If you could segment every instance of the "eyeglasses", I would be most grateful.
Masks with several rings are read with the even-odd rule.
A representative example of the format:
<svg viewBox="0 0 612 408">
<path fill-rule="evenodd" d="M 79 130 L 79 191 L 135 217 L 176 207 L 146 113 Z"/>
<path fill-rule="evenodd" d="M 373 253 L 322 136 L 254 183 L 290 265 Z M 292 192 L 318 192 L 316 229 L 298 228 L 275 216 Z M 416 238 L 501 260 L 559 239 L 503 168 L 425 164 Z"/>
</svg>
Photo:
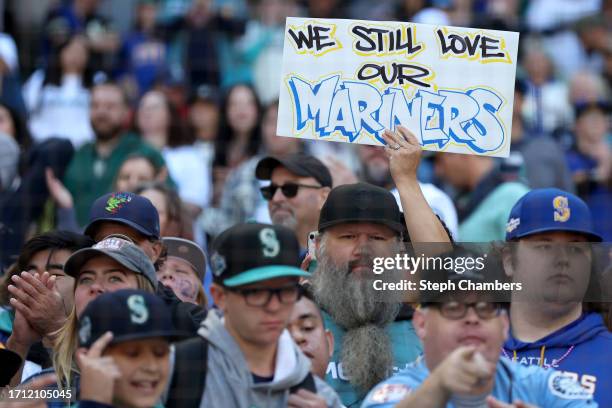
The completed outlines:
<svg viewBox="0 0 612 408">
<path fill-rule="evenodd" d="M 318 189 L 322 188 L 322 186 L 306 185 L 297 183 L 289 182 L 280 186 L 275 184 L 271 184 L 268 186 L 260 188 L 260 190 L 265 200 L 271 200 L 274 196 L 278 188 L 280 188 L 283 195 L 288 198 L 292 198 L 296 196 L 300 187 Z"/>
<path fill-rule="evenodd" d="M 464 303 L 453 301 L 443 303 L 433 304 L 429 305 L 435 307 L 439 310 L 441 315 L 446 318 L 452 320 L 458 320 L 464 318 L 467 314 L 469 308 L 473 308 L 478 317 L 484 320 L 491 319 L 500 315 L 502 309 L 499 303 L 486 302 Z"/>
<path fill-rule="evenodd" d="M 264 307 L 268 305 L 273 295 L 275 295 L 281 304 L 292 304 L 298 301 L 303 294 L 301 286 L 297 285 L 291 285 L 278 288 L 256 288 L 240 289 L 228 288 L 229 291 L 241 294 L 249 306 L 260 307 Z"/>
</svg>

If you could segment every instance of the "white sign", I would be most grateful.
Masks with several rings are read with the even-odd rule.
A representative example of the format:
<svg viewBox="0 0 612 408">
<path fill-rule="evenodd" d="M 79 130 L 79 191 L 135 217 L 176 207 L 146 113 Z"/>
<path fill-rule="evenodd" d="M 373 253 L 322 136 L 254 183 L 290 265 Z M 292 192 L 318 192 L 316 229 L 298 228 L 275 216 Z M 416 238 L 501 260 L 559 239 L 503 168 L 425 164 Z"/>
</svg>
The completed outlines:
<svg viewBox="0 0 612 408">
<path fill-rule="evenodd" d="M 352 20 L 288 18 L 286 24 L 277 135 L 329 141 L 376 145 L 384 144 L 382 133 L 384 129 L 392 129 L 399 124 L 404 125 L 415 134 L 425 149 L 503 157 L 509 155 L 512 109 L 519 33 L 396 22 L 383 22 Z"/>
</svg>

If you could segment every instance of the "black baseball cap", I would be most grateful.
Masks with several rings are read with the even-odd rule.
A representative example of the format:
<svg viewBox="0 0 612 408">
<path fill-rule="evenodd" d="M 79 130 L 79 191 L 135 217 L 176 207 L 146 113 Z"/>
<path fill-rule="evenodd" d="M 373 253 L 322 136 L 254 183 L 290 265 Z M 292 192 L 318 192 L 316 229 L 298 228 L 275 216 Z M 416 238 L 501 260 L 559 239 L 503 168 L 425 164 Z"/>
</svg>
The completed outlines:
<svg viewBox="0 0 612 408">
<path fill-rule="evenodd" d="M 293 231 L 284 226 L 254 223 L 247 223 L 234 226 L 228 229 L 216 238 L 212 245 L 211 263 L 214 282 L 227 287 L 234 287 L 280 277 L 309 277 L 310 274 L 300 269 L 300 247 Z"/>
<path fill-rule="evenodd" d="M 392 193 L 381 187 L 366 183 L 357 183 L 338 186 L 331 190 L 320 212 L 318 228 L 320 232 L 337 224 L 355 222 L 369 222 L 383 224 L 401 235 L 405 230 L 404 224 L 398 222 L 401 218 L 400 210 Z"/>
<path fill-rule="evenodd" d="M 0 342 L 0 387 L 7 386 L 10 382 L 11 378 L 16 374 L 20 367 L 22 362 L 22 358 L 16 353 L 12 351 L 7 349 Z"/>
<path fill-rule="evenodd" d="M 158 337 L 174 340 L 180 337 L 180 333 L 173 327 L 171 313 L 168 307 L 163 300 L 154 294 L 140 290 L 128 289 L 124 289 L 105 293 L 97 297 L 89 303 L 83 312 L 79 320 L 78 339 L 81 347 L 89 347 L 107 331 L 114 333 L 110 345 L 126 341 Z"/>
<path fill-rule="evenodd" d="M 90 210 L 89 223 L 86 227 L 84 233 L 92 238 L 95 233 L 95 227 L 99 222 L 108 221 L 124 224 L 136 230 L 145 236 L 159 239 L 160 235 L 159 215 L 157 210 L 148 199 L 139 195 L 129 192 L 112 192 L 104 195 L 95 200 Z"/>
<path fill-rule="evenodd" d="M 73 253 L 65 263 L 64 270 L 66 274 L 76 278 L 84 264 L 89 260 L 94 257 L 102 255 L 107 256 L 119 263 L 126 268 L 137 274 L 141 274 L 150 281 L 155 289 L 157 286 L 157 277 L 154 266 L 150 259 L 140 247 L 124 239 L 114 236 L 105 238 L 90 248 L 84 248 Z"/>
<path fill-rule="evenodd" d="M 285 167 L 294 174 L 304 177 L 313 177 L 324 187 L 332 187 L 332 177 L 328 168 L 319 160 L 313 156 L 299 153 L 284 158 L 280 158 L 269 156 L 260 160 L 255 170 L 256 177 L 261 180 L 270 180 L 273 171 L 276 167 L 281 166 Z"/>
</svg>

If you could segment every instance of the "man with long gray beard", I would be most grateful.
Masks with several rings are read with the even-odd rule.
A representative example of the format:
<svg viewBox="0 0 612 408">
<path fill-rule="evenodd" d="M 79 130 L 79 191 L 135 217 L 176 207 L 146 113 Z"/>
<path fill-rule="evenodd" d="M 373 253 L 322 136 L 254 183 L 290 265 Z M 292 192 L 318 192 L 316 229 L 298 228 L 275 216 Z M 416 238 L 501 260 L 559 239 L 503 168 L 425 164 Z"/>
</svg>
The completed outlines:
<svg viewBox="0 0 612 408">
<path fill-rule="evenodd" d="M 412 309 L 398 298 L 383 301 L 372 285 L 374 257 L 393 257 L 404 249 L 402 238 L 406 228 L 412 243 L 427 242 L 449 242 L 448 234 L 423 197 L 416 175 L 422 149 L 415 137 L 406 128 L 398 127 L 398 132 L 385 131 L 384 135 L 391 173 L 397 186 L 405 213 L 403 226 L 398 206 L 392 194 L 383 188 L 364 183 L 344 185 L 332 190 L 321 210 L 316 241 L 317 266 L 311 280 L 316 301 L 321 306 L 326 327 L 332 331 L 335 339 L 334 351 L 326 373 L 326 381 L 337 391 L 346 407 L 358 407 L 366 393 L 379 382 L 416 359 L 423 350 L 411 324 Z M 390 280 L 398 277 L 397 271 L 387 270 L 384 275 Z"/>
</svg>

